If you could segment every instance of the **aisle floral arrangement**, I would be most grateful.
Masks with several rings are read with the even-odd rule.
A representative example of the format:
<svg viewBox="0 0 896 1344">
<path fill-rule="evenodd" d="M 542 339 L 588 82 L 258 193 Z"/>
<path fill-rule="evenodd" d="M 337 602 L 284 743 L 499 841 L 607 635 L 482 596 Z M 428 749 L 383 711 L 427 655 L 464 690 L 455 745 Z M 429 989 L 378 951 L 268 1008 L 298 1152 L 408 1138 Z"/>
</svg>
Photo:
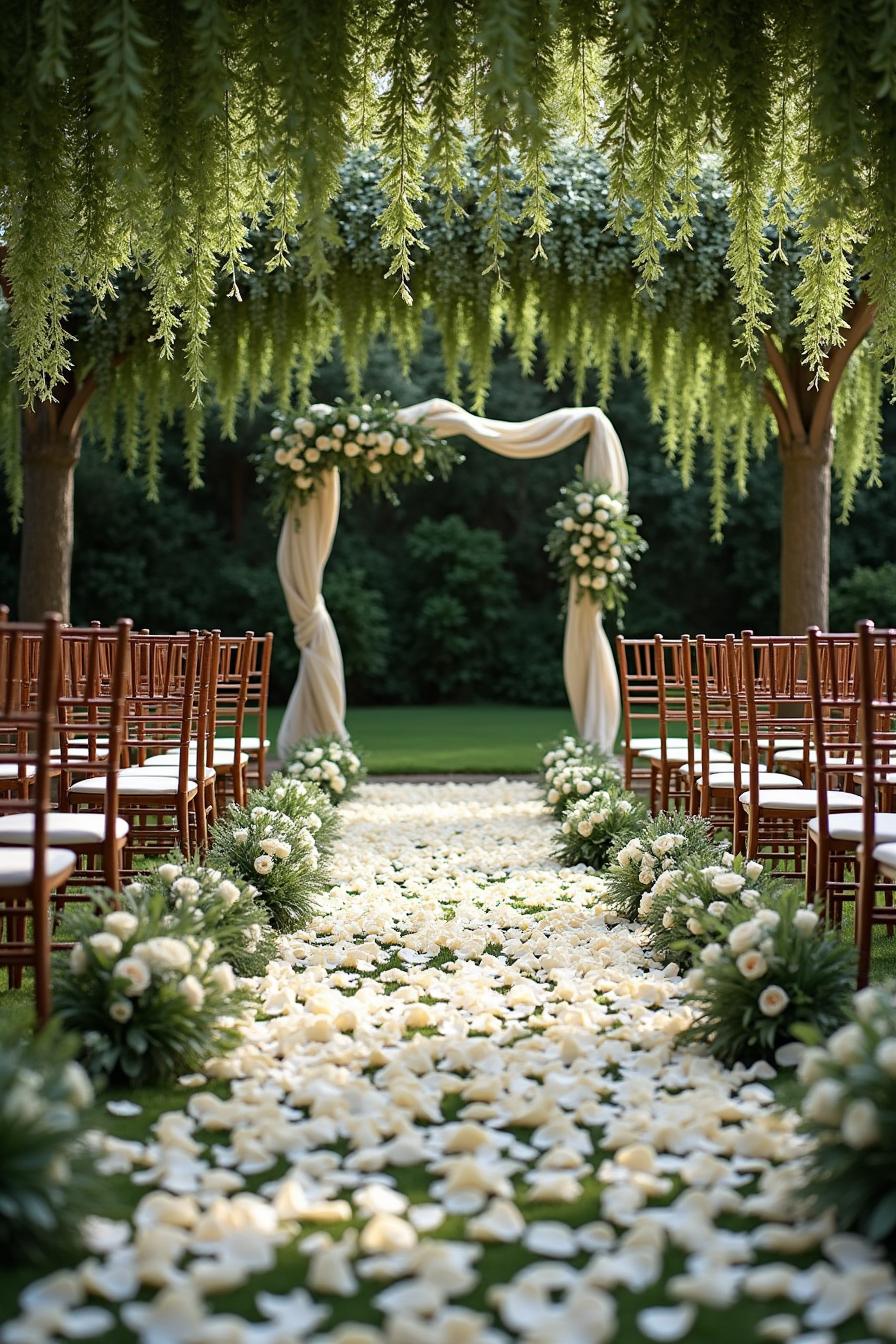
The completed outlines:
<svg viewBox="0 0 896 1344">
<path fill-rule="evenodd" d="M 658 960 L 686 966 L 727 926 L 738 919 L 746 919 L 765 908 L 775 908 L 788 888 L 788 884 L 769 875 L 761 863 L 718 850 L 714 862 L 706 863 L 702 857 L 691 857 L 660 873 L 654 885 L 643 895 L 637 916 L 646 928 L 645 945 Z"/>
<path fill-rule="evenodd" d="M 581 864 L 597 869 L 602 868 L 614 846 L 641 829 L 645 825 L 648 815 L 646 806 L 632 794 L 615 786 L 598 789 L 568 806 L 563 815 L 556 854 L 559 860 L 566 866 Z"/>
<path fill-rule="evenodd" d="M 135 899 L 129 908 L 118 908 L 112 893 L 95 897 L 92 905 L 73 905 L 66 914 L 59 937 L 74 944 L 70 952 L 57 954 L 54 978 L 55 1011 L 64 1027 L 80 1034 L 87 1071 L 104 1081 L 128 1082 L 137 1085 L 169 1079 L 198 1068 L 212 1055 L 225 1053 L 239 1042 L 236 1020 L 246 1003 L 229 964 L 215 958 L 215 943 L 188 907 L 173 909 L 159 892 Z"/>
<path fill-rule="evenodd" d="M 824 931 L 816 913 L 807 906 L 799 886 L 789 882 L 777 898 L 774 907 L 758 904 L 743 918 L 743 895 L 720 916 L 712 942 L 704 942 L 699 954 L 699 965 L 690 973 L 688 1000 L 695 1016 L 685 1040 L 705 1046 L 725 1064 L 773 1057 L 779 1046 L 804 1039 L 807 1033 L 829 1035 L 845 1020 L 855 979 L 855 951 L 832 931 Z M 701 942 L 708 930 L 701 915 Z"/>
<path fill-rule="evenodd" d="M 253 884 L 226 876 L 220 869 L 185 860 L 178 853 L 151 870 L 124 889 L 124 898 L 129 909 L 136 909 L 136 902 L 160 896 L 172 912 L 192 918 L 196 926 L 215 945 L 210 960 L 228 962 L 238 976 L 249 977 L 262 975 L 277 951 L 277 939 L 271 925 L 269 910 L 259 898 L 259 891 Z"/>
<path fill-rule="evenodd" d="M 419 480 L 446 479 L 455 465 L 464 460 L 458 448 L 432 433 L 425 422 L 406 423 L 398 418 L 399 404 L 387 395 L 378 394 L 355 403 L 338 398 L 334 406 L 316 403 L 296 418 L 280 412 L 256 461 L 258 481 L 269 490 L 269 511 L 276 524 L 295 505 L 302 506 L 318 489 L 324 473 L 337 467 L 348 496 L 365 487 L 397 504 L 396 486 Z"/>
<path fill-rule="evenodd" d="M 232 805 L 212 829 L 209 861 L 255 887 L 260 901 L 266 906 L 273 928 L 281 933 L 292 932 L 306 925 L 316 909 L 315 898 L 325 886 L 326 875 L 316 837 L 324 823 L 309 793 L 303 815 L 290 815 L 257 801 L 245 807 Z"/>
<path fill-rule="evenodd" d="M 332 803 L 338 803 L 350 797 L 366 776 L 366 771 L 362 757 L 349 738 L 342 738 L 334 733 L 303 738 L 291 749 L 285 764 L 285 774 L 291 780 L 313 784 L 327 795 Z"/>
<path fill-rule="evenodd" d="M 0 1041 L 0 1250 L 4 1264 L 40 1257 L 51 1251 L 55 1255 L 77 1245 L 80 1221 L 100 1204 L 100 1181 L 87 1155 L 85 1140 L 86 1112 L 95 1099 L 88 1073 L 73 1059 L 78 1045 L 74 1036 L 65 1037 L 51 1027 L 32 1039 L 25 1037 Z"/>
<path fill-rule="evenodd" d="M 641 518 L 630 512 L 626 495 L 599 483 L 584 480 L 580 469 L 576 478 L 561 488 L 559 501 L 548 511 L 553 524 L 547 538 L 545 549 L 559 577 L 567 585 L 573 580 L 576 601 L 588 599 L 621 618 L 628 598 L 635 586 L 633 566 L 647 550 L 647 544 L 640 535 Z"/>
<path fill-rule="evenodd" d="M 851 1019 L 824 1043 L 808 1049 L 799 1064 L 799 1077 L 805 1088 L 800 1105 L 806 1130 L 814 1141 L 809 1158 L 810 1189 L 820 1209 L 834 1208 L 841 1226 L 854 1227 L 873 1240 L 883 1241 L 896 1235 L 896 985 L 884 987 L 867 987 L 854 996 Z"/>
<path fill-rule="evenodd" d="M 606 902 L 621 918 L 633 921 L 646 918 L 652 893 L 658 883 L 667 884 L 670 874 L 677 871 L 689 860 L 697 860 L 701 865 L 710 863 L 720 857 L 720 846 L 712 841 L 709 823 L 701 818 L 689 816 L 682 810 L 661 813 L 647 821 L 639 831 L 616 851 L 606 873 Z"/>
</svg>

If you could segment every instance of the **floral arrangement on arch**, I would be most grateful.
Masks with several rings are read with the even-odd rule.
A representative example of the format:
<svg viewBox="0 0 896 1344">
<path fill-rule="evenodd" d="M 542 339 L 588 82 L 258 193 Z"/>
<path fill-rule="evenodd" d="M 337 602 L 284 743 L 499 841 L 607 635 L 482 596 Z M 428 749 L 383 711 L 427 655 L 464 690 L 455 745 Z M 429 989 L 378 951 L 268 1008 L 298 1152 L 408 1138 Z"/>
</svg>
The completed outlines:
<svg viewBox="0 0 896 1344">
<path fill-rule="evenodd" d="M 606 610 L 614 610 L 621 617 L 630 592 L 634 589 L 633 564 L 647 551 L 647 544 L 640 535 L 641 519 L 630 512 L 626 495 L 603 484 L 584 480 L 580 467 L 575 479 L 561 488 L 559 501 L 547 512 L 554 524 L 547 537 L 545 549 L 560 578 L 566 582 L 574 581 L 576 601 L 588 598 Z"/>
<path fill-rule="evenodd" d="M 312 403 L 303 414 L 293 417 L 280 412 L 256 461 L 258 481 L 270 489 L 270 514 L 277 524 L 296 502 L 300 506 L 314 495 L 325 472 L 338 467 L 348 496 L 365 487 L 397 503 L 396 486 L 418 480 L 446 479 L 455 465 L 464 460 L 460 450 L 433 434 L 424 422 L 405 423 L 398 418 L 399 404 L 387 395 L 376 395 L 355 403 L 338 398 L 334 406 Z"/>
</svg>

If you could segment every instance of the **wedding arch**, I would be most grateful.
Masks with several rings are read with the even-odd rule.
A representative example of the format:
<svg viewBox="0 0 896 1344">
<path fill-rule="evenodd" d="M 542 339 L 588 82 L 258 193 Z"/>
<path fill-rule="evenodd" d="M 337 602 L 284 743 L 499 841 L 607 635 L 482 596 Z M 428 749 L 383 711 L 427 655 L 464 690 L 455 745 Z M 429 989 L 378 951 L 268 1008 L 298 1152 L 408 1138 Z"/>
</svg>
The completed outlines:
<svg viewBox="0 0 896 1344">
<path fill-rule="evenodd" d="M 346 695 L 342 656 L 336 631 L 322 595 L 323 572 L 334 541 L 340 506 L 339 470 L 326 470 L 315 493 L 303 502 L 295 501 L 282 521 L 276 561 L 300 654 L 299 672 L 282 721 L 277 744 L 281 760 L 302 737 L 330 733 L 345 736 Z M 439 438 L 463 435 L 500 456 L 522 460 L 551 456 L 588 435 L 583 474 L 585 481 L 599 481 L 617 491 L 627 491 L 627 467 L 618 436 L 606 415 L 597 407 L 558 409 L 527 421 L 509 422 L 477 416 L 448 400 L 436 398 L 400 409 L 397 419 L 404 424 L 424 423 Z M 579 735 L 610 750 L 618 731 L 620 708 L 618 680 L 613 653 L 603 627 L 603 615 L 599 602 L 575 600 L 571 582 L 564 639 L 563 666 L 567 693 Z"/>
</svg>

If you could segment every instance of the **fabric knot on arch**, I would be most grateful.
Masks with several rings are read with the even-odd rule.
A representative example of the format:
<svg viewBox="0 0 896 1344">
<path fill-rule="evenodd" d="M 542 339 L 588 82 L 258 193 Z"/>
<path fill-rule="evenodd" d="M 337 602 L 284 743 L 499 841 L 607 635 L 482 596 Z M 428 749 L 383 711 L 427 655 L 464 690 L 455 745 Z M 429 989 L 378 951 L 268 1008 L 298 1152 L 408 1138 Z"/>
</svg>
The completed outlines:
<svg viewBox="0 0 896 1344">
<path fill-rule="evenodd" d="M 302 505 L 297 503 L 284 519 L 278 544 L 277 565 L 301 656 L 298 675 L 281 724 L 277 745 L 281 759 L 303 737 L 332 733 L 345 737 L 346 694 L 342 656 L 336 631 L 322 595 L 323 574 L 335 537 L 340 505 L 339 469 L 324 472 L 316 492 Z M 597 407 L 557 409 L 527 421 L 511 422 L 477 416 L 448 400 L 436 398 L 400 409 L 397 419 L 408 424 L 425 420 L 434 435 L 443 438 L 462 435 L 500 456 L 524 460 L 554 455 L 587 436 L 583 473 L 586 480 L 598 481 L 621 493 L 628 490 L 628 471 L 619 439 L 608 417 Z M 603 626 L 603 614 L 598 602 L 578 601 L 570 590 L 564 639 L 563 666 L 567 693 L 579 735 L 611 751 L 619 728 L 620 698 L 618 678 L 612 650 Z"/>
</svg>

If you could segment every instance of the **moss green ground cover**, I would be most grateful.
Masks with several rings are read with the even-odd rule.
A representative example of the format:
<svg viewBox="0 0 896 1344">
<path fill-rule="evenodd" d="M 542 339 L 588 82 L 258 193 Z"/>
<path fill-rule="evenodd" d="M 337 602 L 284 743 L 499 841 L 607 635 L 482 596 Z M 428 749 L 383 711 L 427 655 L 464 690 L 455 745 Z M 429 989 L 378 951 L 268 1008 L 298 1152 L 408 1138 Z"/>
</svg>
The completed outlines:
<svg viewBox="0 0 896 1344">
<path fill-rule="evenodd" d="M 547 1039 L 578 1041 L 582 1050 L 605 1033 L 636 1031 L 636 1053 L 669 1039 L 668 1012 L 676 1011 L 666 978 L 650 968 L 638 951 L 636 932 L 602 925 L 598 883 L 575 874 L 565 880 L 547 860 L 553 833 L 524 785 L 436 789 L 371 788 L 347 808 L 348 836 L 340 843 L 332 911 L 324 911 L 311 933 L 294 937 L 285 949 L 295 969 L 273 972 L 260 990 L 266 1006 L 237 1073 L 260 1082 L 281 1068 L 265 1043 L 295 1014 L 296 1036 L 282 1058 L 300 1080 L 325 1066 L 329 1044 L 301 1046 L 306 1004 L 323 984 L 314 967 L 328 966 L 325 981 L 339 991 L 333 1012 L 358 1004 L 359 1024 L 340 1045 L 355 1061 L 344 1081 L 360 1089 L 354 1101 L 375 1104 L 377 1063 L 366 1059 L 356 1031 L 396 1025 L 411 1003 L 430 1010 L 426 1026 L 407 1026 L 386 1052 L 399 1056 L 419 1039 L 465 1086 L 487 1079 L 474 1060 L 477 1041 L 532 1054 L 532 1071 L 519 1074 L 519 1086 L 533 1091 L 552 1077 L 538 1053 Z M 573 1229 L 608 1216 L 600 1201 L 610 1187 L 600 1165 L 614 1154 L 601 1124 L 581 1123 L 593 1147 L 577 1198 L 533 1203 L 522 1170 L 513 1175 L 513 1199 L 528 1224 L 555 1221 Z M 257 1293 L 287 1294 L 306 1284 L 311 1263 L 301 1241 L 321 1227 L 311 1220 L 277 1252 L 274 1267 L 252 1275 L 248 1285 L 207 1297 L 208 1312 L 258 1321 Z M 109 1094 L 98 1102 L 94 1115 L 97 1128 L 122 1138 L 147 1141 L 159 1114 L 186 1107 L 194 1093 L 178 1087 Z M 803 1310 L 784 1297 L 759 1302 L 741 1294 L 726 1308 L 701 1306 L 687 1340 L 754 1339 L 760 1321 L 773 1314 Z M 495 1310 L 489 1291 L 544 1258 L 517 1242 L 483 1246 L 474 1286 L 453 1301 L 481 1313 Z M 668 1282 L 685 1267 L 685 1252 L 669 1245 L 659 1278 L 639 1292 L 613 1288 L 618 1322 L 611 1338 L 627 1343 L 643 1339 L 636 1317 L 645 1307 L 670 1302 Z M 342 1298 L 319 1292 L 313 1295 L 329 1312 L 320 1333 L 347 1321 L 380 1322 L 374 1299 L 389 1282 L 362 1278 L 358 1291 Z M 433 1203 L 433 1172 L 420 1164 L 386 1169 L 412 1204 Z M 557 980 L 539 978 L 539 964 L 564 967 L 578 955 L 570 1001 L 583 1018 L 566 1017 L 567 997 L 538 989 Z M 126 1217 L 148 1190 L 123 1175 L 108 1179 L 109 1213 Z M 469 1112 L 470 1096 L 447 1088 L 428 1127 L 436 1133 Z M 0 1322 L 14 1314 L 18 1294 L 35 1271 L 0 1269 Z M 452 1212 L 427 1238 L 469 1244 L 468 1219 Z M 256 1190 L 285 1176 L 288 1163 L 280 1157 L 265 1172 L 246 1175 L 245 1190 Z M 135 1101 L 144 1108 L 137 1118 L 115 1118 L 105 1108 L 110 1095 Z M 228 1142 L 226 1131 L 197 1129 L 193 1134 L 214 1166 L 213 1146 Z M 775 1259 L 802 1268 L 819 1259 L 814 1249 L 801 1255 L 759 1252 L 757 1263 Z M 743 1232 L 757 1221 L 731 1212 L 714 1220 L 717 1232 Z M 27 1030 L 24 998 L 4 996 L 0 1012 Z M 542 1001 L 505 1015 L 509 993 L 534 988 Z M 837 1342 L 869 1337 L 865 1323 L 852 1317 L 834 1333 Z M 536 1134 L 531 1123 L 502 1126 L 509 1139 L 529 1144 Z M 617 1065 L 607 1063 L 601 1084 L 609 1098 L 624 1080 Z M 366 1224 L 357 1214 L 347 1221 L 323 1226 L 335 1239 Z M 682 1193 L 682 1178 L 675 1173 L 668 1189 L 650 1203 L 669 1204 Z M 343 1133 L 325 1147 L 343 1161 L 353 1146 Z M 466 1038 L 474 1054 L 467 1067 L 447 1053 Z M 581 1271 L 593 1258 L 581 1249 L 561 1261 Z M 121 1324 L 101 1338 L 110 1341 L 133 1339 L 133 1332 Z M 210 1082 L 206 1089 L 225 1099 L 231 1091 L 225 1082 Z M 887 969 L 892 944 L 883 939 L 881 969 Z M 676 1083 L 670 1082 L 658 1100 L 675 1098 Z M 457 1036 L 458 1014 L 467 1022 L 468 1037 Z M 513 1025 L 506 1047 L 500 1044 L 506 1026 Z"/>
</svg>

